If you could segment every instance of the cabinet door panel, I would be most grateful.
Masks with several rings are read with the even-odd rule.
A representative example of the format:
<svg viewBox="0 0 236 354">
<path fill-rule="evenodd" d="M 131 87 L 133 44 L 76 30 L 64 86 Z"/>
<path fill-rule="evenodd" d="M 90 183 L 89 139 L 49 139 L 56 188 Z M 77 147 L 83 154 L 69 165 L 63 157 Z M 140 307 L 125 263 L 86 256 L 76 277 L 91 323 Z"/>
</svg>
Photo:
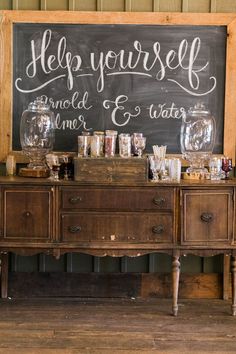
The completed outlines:
<svg viewBox="0 0 236 354">
<path fill-rule="evenodd" d="M 150 213 L 146 214 L 134 213 L 72 213 L 70 214 L 63 214 L 61 217 L 61 237 L 63 242 L 103 241 L 116 242 L 172 242 L 173 238 L 173 229 L 172 214 L 163 214 Z"/>
<path fill-rule="evenodd" d="M 204 245 L 222 243 L 228 244 L 232 242 L 233 208 L 232 201 L 233 191 L 231 190 L 197 191 L 185 190 L 183 193 L 182 224 L 182 243 L 187 244 L 202 244 Z"/>
<path fill-rule="evenodd" d="M 19 189 L 15 189 L 5 189 L 3 193 L 4 216 L 3 225 L 3 238 L 6 240 L 14 239 L 17 241 L 35 242 L 37 240 L 49 240 L 51 236 L 52 215 L 51 211 L 52 205 L 52 194 L 51 190 L 46 188 L 42 189 L 33 190 L 25 188 Z"/>
</svg>

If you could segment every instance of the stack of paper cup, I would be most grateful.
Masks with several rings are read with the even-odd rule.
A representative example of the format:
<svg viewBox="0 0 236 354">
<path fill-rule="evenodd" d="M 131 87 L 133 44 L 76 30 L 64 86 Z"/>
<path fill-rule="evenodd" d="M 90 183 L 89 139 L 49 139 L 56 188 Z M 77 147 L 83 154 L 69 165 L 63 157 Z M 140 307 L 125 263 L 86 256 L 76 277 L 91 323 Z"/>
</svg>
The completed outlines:
<svg viewBox="0 0 236 354">
<path fill-rule="evenodd" d="M 180 182 L 181 176 L 181 163 L 180 159 L 176 158 L 174 158 L 169 160 L 169 176 L 171 180 L 175 181 Z"/>
</svg>

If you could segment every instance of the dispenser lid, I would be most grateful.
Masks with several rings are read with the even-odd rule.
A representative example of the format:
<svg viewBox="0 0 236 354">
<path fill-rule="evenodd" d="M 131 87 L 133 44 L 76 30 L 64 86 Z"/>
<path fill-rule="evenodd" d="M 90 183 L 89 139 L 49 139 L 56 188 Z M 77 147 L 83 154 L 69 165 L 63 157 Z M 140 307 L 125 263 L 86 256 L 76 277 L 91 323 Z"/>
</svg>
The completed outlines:
<svg viewBox="0 0 236 354">
<path fill-rule="evenodd" d="M 45 104 L 45 103 L 41 97 L 37 97 L 33 102 L 29 103 L 28 108 L 28 110 L 33 111 L 38 111 L 42 112 L 49 111 L 49 105 Z"/>
<path fill-rule="evenodd" d="M 189 114 L 189 115 L 193 116 L 210 115 L 210 111 L 206 108 L 204 104 L 200 102 L 193 106 L 195 107 L 191 107 L 188 112 Z"/>
</svg>

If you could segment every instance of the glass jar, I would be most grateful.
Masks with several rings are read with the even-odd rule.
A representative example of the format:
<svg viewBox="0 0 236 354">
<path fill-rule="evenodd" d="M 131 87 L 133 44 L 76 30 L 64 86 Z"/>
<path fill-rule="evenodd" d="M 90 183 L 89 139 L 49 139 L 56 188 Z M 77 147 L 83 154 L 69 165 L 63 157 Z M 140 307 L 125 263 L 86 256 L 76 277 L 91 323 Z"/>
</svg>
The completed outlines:
<svg viewBox="0 0 236 354">
<path fill-rule="evenodd" d="M 94 135 L 93 135 L 95 138 L 97 149 L 95 158 L 96 157 L 100 157 L 104 156 L 104 139 L 105 141 L 104 135 L 105 135 L 103 131 L 94 131 Z M 91 155 L 92 157 L 92 152 Z"/>
<path fill-rule="evenodd" d="M 188 173 L 205 173 L 209 171 L 204 167 L 211 157 L 213 151 L 215 139 L 215 120 L 210 111 L 206 109 L 204 105 L 199 103 L 192 108 L 190 108 L 188 112 L 182 121 L 180 139 L 181 147 L 181 151 L 184 158 L 190 162 L 190 166 L 187 170 Z"/>
<path fill-rule="evenodd" d="M 118 132 L 113 130 L 106 130 L 105 133 L 105 157 L 113 157 L 115 156 L 116 148 L 116 143 Z"/>
<path fill-rule="evenodd" d="M 131 138 L 130 134 L 126 134 L 122 133 L 123 134 L 119 134 L 119 153 L 120 157 L 124 158 L 128 158 L 131 157 Z"/>
<path fill-rule="evenodd" d="M 27 167 L 30 169 L 48 169 L 45 161 L 45 156 L 53 149 L 54 139 L 54 126 L 55 122 L 54 113 L 50 111 L 49 106 L 45 104 L 41 98 L 37 98 L 34 102 L 30 103 L 28 107 L 22 114 L 20 126 L 20 140 L 22 148 L 24 154 L 29 157 L 30 162 Z"/>
<path fill-rule="evenodd" d="M 135 143 L 138 139 L 143 137 L 143 133 L 133 133 L 131 137 L 131 152 L 132 152 L 134 156 L 138 156 L 138 152 L 137 145 Z"/>
</svg>

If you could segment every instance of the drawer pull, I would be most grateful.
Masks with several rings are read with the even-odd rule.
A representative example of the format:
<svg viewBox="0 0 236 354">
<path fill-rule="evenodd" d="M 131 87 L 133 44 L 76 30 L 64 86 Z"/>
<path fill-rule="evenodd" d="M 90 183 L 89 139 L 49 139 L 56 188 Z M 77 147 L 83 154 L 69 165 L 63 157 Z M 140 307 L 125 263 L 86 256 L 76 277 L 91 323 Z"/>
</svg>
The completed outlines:
<svg viewBox="0 0 236 354">
<path fill-rule="evenodd" d="M 164 205 L 166 201 L 165 198 L 161 197 L 157 197 L 159 198 L 153 198 L 153 203 L 160 207 L 161 206 L 163 206 Z"/>
<path fill-rule="evenodd" d="M 161 223 L 160 225 L 154 226 L 152 228 L 152 232 L 156 234 L 160 234 L 163 233 L 164 229 L 164 227 Z"/>
<path fill-rule="evenodd" d="M 69 226 L 68 229 L 70 233 L 76 233 L 81 231 L 81 227 L 79 226 Z"/>
<path fill-rule="evenodd" d="M 70 199 L 69 197 L 69 201 L 71 204 L 75 204 L 82 201 L 82 197 L 71 197 Z"/>
<path fill-rule="evenodd" d="M 213 214 L 209 213 L 202 213 L 201 216 L 201 220 L 204 222 L 208 223 L 212 221 L 213 219 Z"/>
</svg>

